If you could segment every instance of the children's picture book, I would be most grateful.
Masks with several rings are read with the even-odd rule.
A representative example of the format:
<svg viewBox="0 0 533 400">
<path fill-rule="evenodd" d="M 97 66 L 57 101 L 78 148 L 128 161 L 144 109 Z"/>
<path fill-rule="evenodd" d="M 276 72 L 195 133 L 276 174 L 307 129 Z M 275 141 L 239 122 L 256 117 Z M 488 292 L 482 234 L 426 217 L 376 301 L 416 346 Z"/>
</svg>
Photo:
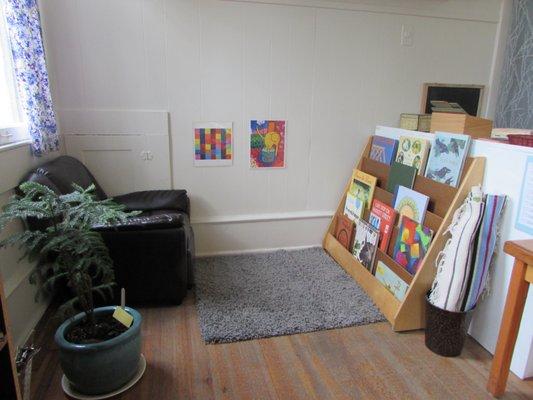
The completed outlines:
<svg viewBox="0 0 533 400">
<path fill-rule="evenodd" d="M 403 186 L 399 186 L 395 194 L 393 205 L 394 203 L 394 208 L 399 214 L 407 217 L 419 223 L 423 223 L 429 201 L 429 197 L 423 194 Z"/>
<path fill-rule="evenodd" d="M 379 231 L 367 222 L 361 219 L 357 219 L 355 223 L 355 232 L 352 250 L 352 253 L 361 264 L 372 273 L 373 264 L 376 251 L 378 245 Z"/>
<path fill-rule="evenodd" d="M 372 205 L 371 212 L 369 218 L 369 223 L 375 228 L 379 230 L 380 236 L 378 245 L 380 250 L 386 252 L 388 247 L 397 212 L 393 208 L 377 199 L 374 199 Z"/>
<path fill-rule="evenodd" d="M 338 215 L 337 220 L 335 232 L 335 237 L 346 249 L 350 250 L 354 231 L 354 222 L 348 217 L 344 215 Z"/>
<path fill-rule="evenodd" d="M 354 175 L 354 179 L 352 180 L 353 192 L 355 196 L 363 201 L 366 208 L 369 209 L 371 208 L 371 203 L 377 182 L 377 178 L 373 176 L 356 169 Z M 352 191 L 352 189 L 349 190 Z"/>
<path fill-rule="evenodd" d="M 421 138 L 404 136 L 400 136 L 399 143 L 396 159 L 396 162 L 416 168 L 418 174 L 423 174 L 427 160 L 430 144 L 428 140 Z"/>
<path fill-rule="evenodd" d="M 400 224 L 393 253 L 393 259 L 410 273 L 414 275 L 417 271 L 429 247 L 434 233 L 428 228 L 405 216 L 401 216 Z"/>
<path fill-rule="evenodd" d="M 465 161 L 468 154 L 471 140 L 470 136 L 466 135 L 441 132 L 435 133 L 435 140 L 430 152 L 425 173 L 426 177 L 441 183 L 443 183 L 457 188 Z"/>
<path fill-rule="evenodd" d="M 361 198 L 356 196 L 355 178 L 356 170 L 354 170 L 350 181 L 350 185 L 349 189 L 346 194 L 346 199 L 345 203 L 344 214 L 347 216 L 353 221 L 363 216 L 364 208 L 364 200 Z"/>
<path fill-rule="evenodd" d="M 358 198 L 353 194 L 349 190 L 346 195 L 346 199 L 345 204 L 344 213 L 347 217 L 353 221 L 363 216 L 364 208 L 364 204 L 362 200 Z"/>
<path fill-rule="evenodd" d="M 370 153 L 370 158 L 374 160 L 385 164 L 390 165 L 394 159 L 396 155 L 398 145 L 398 141 L 394 139 L 388 138 L 381 136 L 375 135 L 372 139 L 372 143 Z"/>
<path fill-rule="evenodd" d="M 350 219 L 355 220 L 355 218 L 362 218 L 365 208 L 370 209 L 372 199 L 375 187 L 377 182 L 377 178 L 373 176 L 356 169 L 352 176 L 350 187 L 347 193 L 344 212 Z"/>
<path fill-rule="evenodd" d="M 376 266 L 375 277 L 382 283 L 384 287 L 396 297 L 399 301 L 403 301 L 408 289 L 409 289 L 409 285 L 403 280 L 384 263 L 379 260 Z"/>
<path fill-rule="evenodd" d="M 403 186 L 409 188 L 413 188 L 415 179 L 417 172 L 416 168 L 403 164 L 393 161 L 390 170 L 387 182 L 387 192 L 395 193 L 398 186 Z"/>
</svg>

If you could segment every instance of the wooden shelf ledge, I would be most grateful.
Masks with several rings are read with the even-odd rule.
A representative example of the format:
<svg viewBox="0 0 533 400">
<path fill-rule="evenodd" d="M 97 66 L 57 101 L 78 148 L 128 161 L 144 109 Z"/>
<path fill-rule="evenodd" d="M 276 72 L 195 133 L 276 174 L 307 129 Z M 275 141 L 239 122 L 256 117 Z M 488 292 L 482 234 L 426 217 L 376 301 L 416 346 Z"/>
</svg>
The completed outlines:
<svg viewBox="0 0 533 400">
<path fill-rule="evenodd" d="M 373 274 L 369 271 L 344 247 L 337 241 L 333 235 L 327 233 L 324 243 L 324 248 L 337 262 L 363 289 L 371 298 L 380 310 L 389 321 L 393 321 L 400 306 L 400 302 L 381 284 Z"/>
<path fill-rule="evenodd" d="M 323 241 L 323 247 L 349 275 L 353 277 L 379 308 L 396 332 L 425 328 L 425 318 L 426 294 L 430 287 L 436 274 L 435 263 L 439 252 L 444 248 L 447 238 L 445 231 L 452 219 L 454 213 L 468 195 L 472 187 L 483 182 L 485 159 L 481 157 L 470 158 L 466 159 L 461 178 L 460 185 L 456 188 L 433 181 L 420 175 L 415 178 L 414 190 L 427 195 L 430 200 L 423 224 L 433 230 L 434 234 L 432 241 L 414 276 L 404 276 L 406 281 L 410 280 L 410 286 L 402 302 L 398 301 L 394 295 L 387 290 L 375 276 L 356 260 L 354 256 L 333 237 L 335 231 L 336 215 L 343 214 L 347 190 L 348 192 L 351 182 L 347 183 L 339 201 L 336 212 L 331 221 Z M 392 193 L 385 191 L 390 167 L 369 158 L 372 137 L 370 137 L 360 159 L 355 167 L 378 178 L 374 197 L 392 206 Z M 388 252 L 378 252 L 377 258 L 394 267 L 400 268 L 390 257 L 397 235 L 398 228 L 394 227 Z M 368 218 L 367 210 L 364 219 Z"/>
</svg>

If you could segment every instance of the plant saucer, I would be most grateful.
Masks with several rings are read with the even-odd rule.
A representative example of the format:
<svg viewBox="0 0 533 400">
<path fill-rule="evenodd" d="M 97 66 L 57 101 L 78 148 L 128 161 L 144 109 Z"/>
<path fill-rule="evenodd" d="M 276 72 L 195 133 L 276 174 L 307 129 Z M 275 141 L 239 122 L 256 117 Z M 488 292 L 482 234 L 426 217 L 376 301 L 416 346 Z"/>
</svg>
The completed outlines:
<svg viewBox="0 0 533 400">
<path fill-rule="evenodd" d="M 61 383 L 63 391 L 69 396 L 75 399 L 82 400 L 101 400 L 110 398 L 124 392 L 129 389 L 137 383 L 143 375 L 146 369 L 146 360 L 143 354 L 141 354 L 139 362 L 138 370 L 134 377 L 122 387 L 111 392 L 106 394 L 91 395 L 87 395 L 79 393 L 71 387 L 69 380 L 68 380 L 64 374 L 62 377 Z"/>
</svg>

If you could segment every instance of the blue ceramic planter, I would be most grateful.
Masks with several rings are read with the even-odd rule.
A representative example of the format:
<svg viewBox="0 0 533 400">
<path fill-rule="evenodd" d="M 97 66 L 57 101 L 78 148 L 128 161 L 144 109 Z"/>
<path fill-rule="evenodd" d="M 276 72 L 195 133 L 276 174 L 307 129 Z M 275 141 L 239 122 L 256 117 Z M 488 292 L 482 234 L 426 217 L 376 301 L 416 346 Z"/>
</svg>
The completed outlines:
<svg viewBox="0 0 533 400">
<path fill-rule="evenodd" d="M 120 335 L 107 341 L 91 344 L 75 344 L 67 341 L 64 336 L 70 329 L 80 323 L 85 314 L 81 313 L 63 323 L 56 332 L 55 340 L 60 350 L 60 362 L 64 373 L 75 390 L 83 394 L 92 395 L 109 393 L 123 386 L 132 379 L 137 371 L 141 352 L 141 329 L 142 317 L 136 310 L 126 307 L 126 311 L 132 315 L 134 319 L 132 326 Z M 94 313 L 96 317 L 114 312 L 115 306 L 95 308 Z"/>
</svg>

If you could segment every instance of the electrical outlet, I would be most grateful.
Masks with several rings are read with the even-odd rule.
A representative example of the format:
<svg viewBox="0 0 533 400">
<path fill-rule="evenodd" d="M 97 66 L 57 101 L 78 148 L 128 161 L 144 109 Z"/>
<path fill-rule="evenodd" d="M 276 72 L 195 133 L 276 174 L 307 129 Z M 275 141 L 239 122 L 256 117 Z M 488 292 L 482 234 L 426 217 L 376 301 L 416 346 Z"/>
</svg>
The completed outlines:
<svg viewBox="0 0 533 400">
<path fill-rule="evenodd" d="M 404 46 L 413 46 L 413 38 L 414 34 L 413 31 L 413 27 L 408 25 L 402 25 L 401 36 L 401 45 Z"/>
</svg>

